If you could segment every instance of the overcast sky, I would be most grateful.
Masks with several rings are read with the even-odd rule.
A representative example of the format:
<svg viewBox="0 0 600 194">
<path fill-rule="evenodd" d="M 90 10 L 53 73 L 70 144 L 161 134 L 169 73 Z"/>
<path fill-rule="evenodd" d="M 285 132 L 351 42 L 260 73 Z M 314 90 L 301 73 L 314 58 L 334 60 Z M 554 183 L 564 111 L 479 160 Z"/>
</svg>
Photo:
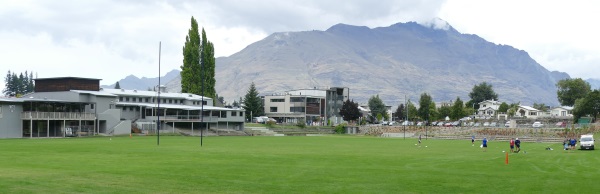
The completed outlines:
<svg viewBox="0 0 600 194">
<path fill-rule="evenodd" d="M 206 0 L 140 1 L 135 0 L 105 1 L 94 0 L 78 1 L 58 1 L 0 0 L 0 75 L 4 78 L 7 71 L 19 72 L 34 71 L 39 78 L 66 76 L 97 78 L 102 79 L 101 84 L 111 84 L 131 74 L 141 77 L 158 77 L 158 43 L 162 41 L 161 70 L 163 75 L 173 69 L 179 69 L 182 62 L 182 49 L 192 16 L 198 20 L 199 25 L 205 28 L 209 40 L 214 43 L 217 57 L 230 55 L 274 32 L 324 30 L 338 23 L 376 27 L 388 26 L 400 22 L 416 21 L 420 23 L 426 23 L 438 18 L 446 21 L 461 33 L 475 34 L 497 44 L 506 44 L 528 52 L 530 56 L 547 69 L 568 72 L 572 77 L 591 78 L 600 78 L 600 28 L 597 21 L 600 17 L 600 1 L 560 0 L 542 0 L 538 1 L 506 0 L 489 1 L 471 0 L 458 1 L 362 0 L 327 1 L 323 0 L 266 0 L 256 1 L 250 0 L 238 1 L 228 0 L 210 1 Z M 0 89 L 4 88 L 4 79 L 1 79 Z"/>
</svg>

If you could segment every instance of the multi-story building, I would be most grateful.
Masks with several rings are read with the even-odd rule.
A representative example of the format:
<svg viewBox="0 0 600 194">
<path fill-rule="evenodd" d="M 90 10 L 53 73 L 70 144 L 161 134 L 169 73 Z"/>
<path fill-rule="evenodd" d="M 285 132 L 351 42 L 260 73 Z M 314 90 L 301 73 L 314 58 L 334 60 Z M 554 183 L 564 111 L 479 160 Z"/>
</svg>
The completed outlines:
<svg viewBox="0 0 600 194">
<path fill-rule="evenodd" d="M 334 87 L 336 88 L 322 89 L 304 89 L 287 91 L 281 94 L 268 95 L 264 96 L 264 108 L 265 116 L 272 118 L 281 123 L 296 123 L 302 121 L 306 122 L 309 125 L 326 125 L 328 120 L 330 124 L 338 124 L 343 122 L 339 113 L 344 101 L 348 99 L 349 95 L 349 88 L 344 88 Z"/>
<path fill-rule="evenodd" d="M 134 127 L 143 131 L 155 131 L 158 127 L 161 131 L 173 132 L 177 129 L 205 129 L 229 129 L 242 130 L 244 125 L 244 111 L 240 109 L 235 109 L 212 106 L 213 99 L 192 94 L 182 93 L 167 93 L 163 87 L 162 92 L 116 89 L 102 89 L 99 85 L 99 79 L 94 79 L 71 77 L 36 79 L 35 92 L 19 98 L 6 98 L 0 99 L 0 138 L 37 137 L 61 137 L 73 135 L 106 134 L 129 134 Z"/>
</svg>

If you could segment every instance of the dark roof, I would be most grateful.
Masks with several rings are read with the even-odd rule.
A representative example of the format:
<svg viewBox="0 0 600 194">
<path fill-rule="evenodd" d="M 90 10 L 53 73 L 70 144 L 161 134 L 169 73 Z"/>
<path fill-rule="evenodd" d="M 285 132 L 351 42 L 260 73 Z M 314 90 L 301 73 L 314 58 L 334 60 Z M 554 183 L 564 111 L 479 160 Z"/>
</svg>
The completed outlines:
<svg viewBox="0 0 600 194">
<path fill-rule="evenodd" d="M 33 80 L 49 80 L 66 79 L 71 79 L 88 80 L 101 80 L 103 79 L 90 78 L 74 77 L 54 77 L 50 78 L 37 78 Z"/>
</svg>

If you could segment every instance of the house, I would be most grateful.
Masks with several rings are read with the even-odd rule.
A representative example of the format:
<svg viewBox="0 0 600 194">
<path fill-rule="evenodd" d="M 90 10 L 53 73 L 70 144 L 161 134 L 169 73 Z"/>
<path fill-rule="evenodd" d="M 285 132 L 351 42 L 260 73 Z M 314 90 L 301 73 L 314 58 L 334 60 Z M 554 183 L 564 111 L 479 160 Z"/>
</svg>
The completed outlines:
<svg viewBox="0 0 600 194">
<path fill-rule="evenodd" d="M 544 112 L 534 108 L 530 106 L 527 106 L 519 105 L 515 114 L 515 117 L 525 117 L 529 119 L 536 119 L 544 116 Z"/>
<path fill-rule="evenodd" d="M 498 112 L 499 107 L 501 104 L 501 102 L 493 100 L 486 100 L 479 103 L 479 108 L 477 111 L 477 116 L 481 118 L 487 118 L 494 117 Z"/>
<path fill-rule="evenodd" d="M 572 117 L 573 115 L 572 116 L 573 107 L 566 106 L 562 106 L 560 107 L 556 107 L 550 110 L 550 113 L 552 117 Z"/>
<path fill-rule="evenodd" d="M 135 128 L 145 132 L 160 130 L 167 132 L 175 132 L 175 129 L 206 129 L 222 129 L 243 130 L 244 122 L 244 111 L 240 109 L 233 109 L 213 106 L 211 98 L 185 93 L 168 93 L 164 87 L 159 88 L 160 92 L 117 89 L 106 89 L 100 88 L 100 79 L 96 79 L 72 77 L 58 77 L 34 79 L 36 84 L 33 93 L 27 94 L 20 98 L 0 99 L 0 138 L 43 137 L 56 137 L 92 135 L 103 134 L 108 135 L 129 134 Z"/>
<path fill-rule="evenodd" d="M 345 87 L 332 87 L 325 89 L 317 89 L 319 88 L 292 90 L 277 94 L 267 95 L 263 96 L 264 102 L 264 110 L 265 116 L 272 118 L 281 123 L 296 123 L 303 120 L 308 125 L 326 125 L 328 120 L 330 124 L 335 125 L 342 123 L 343 119 L 339 113 L 344 102 L 349 99 L 349 89 Z"/>
</svg>

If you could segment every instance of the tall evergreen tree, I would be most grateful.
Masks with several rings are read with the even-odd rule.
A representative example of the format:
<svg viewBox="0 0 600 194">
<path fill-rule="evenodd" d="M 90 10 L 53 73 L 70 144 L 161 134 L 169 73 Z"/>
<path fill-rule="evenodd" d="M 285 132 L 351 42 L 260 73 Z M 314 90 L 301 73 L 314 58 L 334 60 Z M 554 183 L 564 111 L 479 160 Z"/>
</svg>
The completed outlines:
<svg viewBox="0 0 600 194">
<path fill-rule="evenodd" d="M 115 85 L 114 89 L 121 89 L 120 84 L 118 81 L 115 83 Z"/>
<path fill-rule="evenodd" d="M 264 114 L 264 110 L 262 100 L 259 96 L 259 93 L 256 89 L 254 82 L 252 82 L 245 96 L 244 101 L 244 105 L 243 107 L 245 110 L 246 119 L 250 121 L 252 120 L 251 116 L 252 117 L 262 116 Z"/>
<path fill-rule="evenodd" d="M 430 110 L 430 104 L 433 102 L 431 97 L 429 94 L 425 93 L 421 94 L 419 101 L 418 115 L 421 119 L 426 120 L 428 120 L 430 115 L 429 115 L 431 111 Z"/>
<path fill-rule="evenodd" d="M 183 64 L 181 67 L 182 71 L 180 72 L 181 78 L 181 85 L 183 93 L 190 93 L 194 94 L 201 95 L 201 69 L 200 64 L 201 42 L 197 21 L 192 16 L 191 21 L 191 27 L 188 31 L 183 49 Z"/>
<path fill-rule="evenodd" d="M 215 88 L 216 81 L 215 78 L 215 65 L 214 50 L 214 46 L 212 42 L 208 41 L 205 31 L 203 27 L 202 32 L 201 59 L 200 63 L 203 70 L 202 78 L 204 83 L 204 95 L 213 99 L 217 99 Z"/>
<path fill-rule="evenodd" d="M 459 98 L 461 97 L 457 97 L 452 107 L 451 118 L 451 119 L 456 120 L 463 118 L 466 114 L 464 110 L 464 106 L 463 101 Z"/>
</svg>

